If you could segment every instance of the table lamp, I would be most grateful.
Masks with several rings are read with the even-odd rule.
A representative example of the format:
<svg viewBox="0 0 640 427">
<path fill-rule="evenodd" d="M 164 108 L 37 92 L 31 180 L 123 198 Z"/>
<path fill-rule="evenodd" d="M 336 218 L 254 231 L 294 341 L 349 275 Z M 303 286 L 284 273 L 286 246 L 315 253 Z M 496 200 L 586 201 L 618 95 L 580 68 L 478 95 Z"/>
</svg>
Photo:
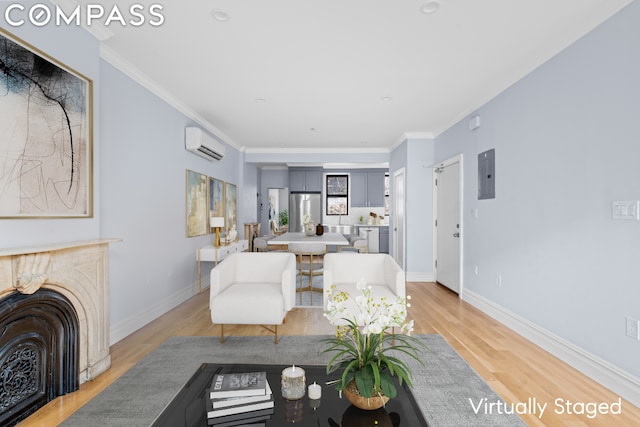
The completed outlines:
<svg viewBox="0 0 640 427">
<path fill-rule="evenodd" d="M 211 216 L 210 219 L 210 226 L 215 229 L 215 233 L 214 246 L 219 248 L 220 244 L 220 229 L 224 227 L 225 225 L 225 218 L 223 217 L 217 217 Z"/>
</svg>

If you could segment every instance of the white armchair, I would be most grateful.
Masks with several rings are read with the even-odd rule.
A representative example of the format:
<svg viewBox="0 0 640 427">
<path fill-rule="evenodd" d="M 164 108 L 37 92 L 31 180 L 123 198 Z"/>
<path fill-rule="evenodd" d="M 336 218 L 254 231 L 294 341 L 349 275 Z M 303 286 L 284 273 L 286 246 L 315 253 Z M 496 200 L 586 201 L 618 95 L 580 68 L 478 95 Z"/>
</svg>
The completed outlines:
<svg viewBox="0 0 640 427">
<path fill-rule="evenodd" d="M 344 291 L 355 297 L 361 293 L 356 287 L 356 283 L 362 279 L 373 288 L 371 294 L 374 298 L 386 297 L 390 300 L 394 300 L 398 297 L 406 297 L 405 273 L 393 258 L 387 254 L 369 254 L 347 253 L 328 253 L 324 258 L 324 269 L 323 284 L 325 301 L 324 307 L 327 303 L 327 293 L 331 286 L 335 286 L 335 292 Z"/>
<path fill-rule="evenodd" d="M 274 252 L 261 253 L 253 252 L 233 253 L 211 270 L 210 285 L 210 307 L 212 323 L 221 325 L 221 342 L 224 342 L 224 324 L 245 324 L 260 325 L 274 334 L 274 343 L 278 343 L 277 326 L 283 323 L 286 315 L 294 306 L 296 291 L 296 266 L 294 254 Z"/>
</svg>

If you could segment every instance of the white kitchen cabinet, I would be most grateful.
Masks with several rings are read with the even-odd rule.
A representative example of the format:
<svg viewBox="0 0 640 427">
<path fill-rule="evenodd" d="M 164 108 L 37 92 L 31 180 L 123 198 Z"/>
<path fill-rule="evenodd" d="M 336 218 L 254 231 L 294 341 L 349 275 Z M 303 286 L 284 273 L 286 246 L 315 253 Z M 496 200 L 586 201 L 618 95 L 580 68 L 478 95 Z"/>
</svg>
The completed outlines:
<svg viewBox="0 0 640 427">
<path fill-rule="evenodd" d="M 379 253 L 379 246 L 380 242 L 379 237 L 379 227 L 375 226 L 359 226 L 359 235 L 367 239 L 368 253 Z"/>
</svg>

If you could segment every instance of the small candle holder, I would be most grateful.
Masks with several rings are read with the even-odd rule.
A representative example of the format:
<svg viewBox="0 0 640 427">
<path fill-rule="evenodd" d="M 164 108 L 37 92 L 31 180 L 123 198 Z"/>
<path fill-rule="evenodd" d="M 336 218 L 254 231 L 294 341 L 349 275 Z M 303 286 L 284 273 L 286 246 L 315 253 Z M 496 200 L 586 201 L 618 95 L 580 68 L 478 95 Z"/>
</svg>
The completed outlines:
<svg viewBox="0 0 640 427">
<path fill-rule="evenodd" d="M 322 390 L 321 386 L 314 381 L 314 383 L 308 386 L 308 395 L 309 399 L 315 400 L 319 400 L 321 398 Z"/>
<path fill-rule="evenodd" d="M 288 400 L 298 400 L 305 396 L 306 382 L 305 372 L 303 368 L 293 366 L 285 368 L 282 372 L 281 383 L 282 397 Z"/>
</svg>

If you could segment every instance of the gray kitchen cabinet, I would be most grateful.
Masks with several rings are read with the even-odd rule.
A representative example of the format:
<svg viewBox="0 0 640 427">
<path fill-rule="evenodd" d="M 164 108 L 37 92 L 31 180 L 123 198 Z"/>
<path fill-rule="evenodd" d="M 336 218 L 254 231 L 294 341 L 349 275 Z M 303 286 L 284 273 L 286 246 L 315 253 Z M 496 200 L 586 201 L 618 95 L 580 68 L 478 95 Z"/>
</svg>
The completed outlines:
<svg viewBox="0 0 640 427">
<path fill-rule="evenodd" d="M 351 207 L 367 207 L 367 203 L 368 199 L 367 194 L 367 174 L 360 172 L 353 172 L 350 174 L 351 188 L 350 194 L 351 196 Z"/>
<path fill-rule="evenodd" d="M 384 207 L 385 196 L 384 193 L 384 181 L 385 177 L 384 172 L 371 172 L 367 174 L 367 198 L 368 196 L 369 207 Z"/>
<path fill-rule="evenodd" d="M 384 227 L 380 227 L 379 232 L 379 252 L 382 253 L 389 253 L 389 228 L 390 227 L 386 226 Z"/>
<path fill-rule="evenodd" d="M 317 170 L 293 169 L 289 171 L 289 188 L 290 192 L 322 192 L 322 171 Z"/>
<path fill-rule="evenodd" d="M 384 207 L 384 172 L 353 172 L 350 174 L 351 184 L 351 207 Z"/>
<path fill-rule="evenodd" d="M 305 191 L 310 192 L 322 192 L 322 171 L 306 171 L 305 178 L 305 184 L 306 188 Z"/>
<path fill-rule="evenodd" d="M 306 186 L 305 182 L 306 178 L 306 173 L 303 171 L 290 171 L 289 176 L 289 190 L 292 192 L 304 192 Z"/>
</svg>

